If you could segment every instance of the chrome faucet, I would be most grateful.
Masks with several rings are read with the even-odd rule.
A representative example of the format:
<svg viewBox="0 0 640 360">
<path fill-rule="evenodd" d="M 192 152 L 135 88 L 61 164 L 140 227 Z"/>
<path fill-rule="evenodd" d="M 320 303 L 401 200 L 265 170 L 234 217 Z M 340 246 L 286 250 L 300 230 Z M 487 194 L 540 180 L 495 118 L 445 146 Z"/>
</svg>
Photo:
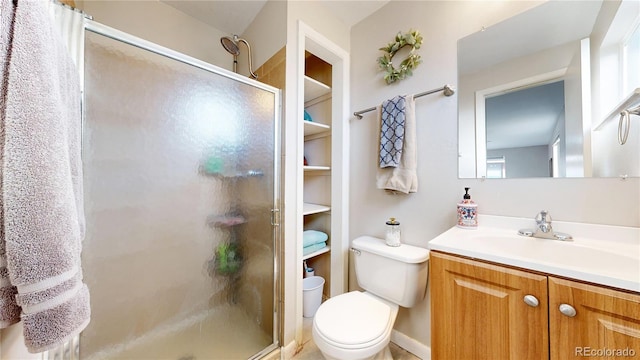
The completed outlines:
<svg viewBox="0 0 640 360">
<path fill-rule="evenodd" d="M 535 216 L 536 226 L 535 230 L 526 229 L 522 229 L 518 231 L 519 235 L 546 239 L 559 240 L 564 241 L 568 241 L 572 240 L 572 236 L 568 234 L 553 231 L 552 223 L 552 219 L 547 210 L 543 210 Z"/>
<path fill-rule="evenodd" d="M 550 216 L 546 210 L 542 210 L 535 218 L 536 224 L 537 225 L 535 231 L 533 235 L 535 237 L 553 239 L 553 229 L 551 224 L 552 220 L 551 216 Z"/>
</svg>

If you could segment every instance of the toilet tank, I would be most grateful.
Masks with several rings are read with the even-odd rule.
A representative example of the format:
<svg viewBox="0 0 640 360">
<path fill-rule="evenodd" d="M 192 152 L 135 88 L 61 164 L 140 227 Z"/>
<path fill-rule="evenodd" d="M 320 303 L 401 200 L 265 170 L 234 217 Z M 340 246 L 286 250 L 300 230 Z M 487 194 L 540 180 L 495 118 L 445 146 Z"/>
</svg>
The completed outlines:
<svg viewBox="0 0 640 360">
<path fill-rule="evenodd" d="M 411 307 L 424 298 L 426 291 L 428 272 L 428 263 L 429 253 L 428 249 L 404 244 L 398 247 L 387 246 L 383 239 L 367 236 L 362 236 L 353 240 L 352 244 L 354 264 L 358 285 L 368 292 L 404 307 Z"/>
</svg>

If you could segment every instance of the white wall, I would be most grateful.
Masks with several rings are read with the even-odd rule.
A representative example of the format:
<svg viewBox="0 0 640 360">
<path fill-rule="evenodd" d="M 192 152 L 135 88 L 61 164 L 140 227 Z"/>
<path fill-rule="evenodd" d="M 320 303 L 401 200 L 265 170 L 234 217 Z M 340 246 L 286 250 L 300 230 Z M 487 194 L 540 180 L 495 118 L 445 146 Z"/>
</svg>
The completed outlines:
<svg viewBox="0 0 640 360">
<path fill-rule="evenodd" d="M 600 16 L 596 23 L 591 46 L 592 80 L 594 99 L 592 109 L 594 125 L 599 124 L 621 99 L 628 94 L 623 93 L 620 74 L 621 68 L 620 54 L 617 43 L 624 34 L 624 29 L 629 29 L 630 23 L 640 11 L 638 1 L 625 1 L 605 1 L 603 5 L 606 16 Z M 605 124 L 598 130 L 592 132 L 593 166 L 593 176 L 616 177 L 621 175 L 640 176 L 640 126 L 638 126 L 637 116 L 632 116 L 629 137 L 626 144 L 622 146 L 618 143 L 618 125 L 619 117 L 617 113 L 612 120 Z M 631 170 L 627 164 L 636 164 Z"/>
<path fill-rule="evenodd" d="M 278 0 L 268 0 L 262 9 L 243 33 L 241 37 L 245 39 L 250 43 L 252 50 L 253 72 L 262 65 L 274 55 L 279 50 L 286 45 L 287 27 L 287 5 L 286 1 Z M 249 75 L 246 48 L 241 44 L 241 54 L 238 60 L 238 72 L 242 74 Z"/>
<path fill-rule="evenodd" d="M 622 175 L 634 176 L 636 177 L 640 176 L 640 122 L 638 116 L 631 116 L 630 129 L 627 141 L 623 146 L 618 143 L 618 133 L 619 115 L 616 115 L 614 119 L 603 126 L 602 129 L 593 132 L 593 147 L 595 150 L 593 156 L 594 167 L 593 172 L 594 176 L 609 177 L 618 177 Z M 635 164 L 635 167 L 631 170 L 628 164 Z"/>
<path fill-rule="evenodd" d="M 465 186 L 471 187 L 470 193 L 478 204 L 480 213 L 533 218 L 541 209 L 548 209 L 556 220 L 599 223 L 640 227 L 640 214 L 637 200 L 640 196 L 640 179 L 619 180 L 615 179 L 517 179 L 495 180 L 458 179 L 457 158 L 457 111 L 456 96 L 451 97 L 435 94 L 415 101 L 418 126 L 418 174 L 420 182 L 418 193 L 406 196 L 391 196 L 375 188 L 376 144 L 376 113 L 369 113 L 361 120 L 351 119 L 350 226 L 350 238 L 365 234 L 383 237 L 385 220 L 392 216 L 398 218 L 403 228 L 403 242 L 426 247 L 429 240 L 455 224 L 455 204 L 461 199 Z M 368 108 L 396 95 L 415 93 L 457 82 L 457 58 L 456 43 L 458 39 L 530 7 L 533 3 L 517 1 L 393 1 L 351 29 L 352 80 L 352 110 Z M 411 27 L 419 30 L 424 36 L 424 42 L 420 52 L 424 60 L 412 77 L 397 84 L 385 85 L 376 67 L 376 58 L 382 54 L 378 49 L 388 43 L 399 30 L 407 32 Z M 395 329 L 427 346 L 430 344 L 430 321 L 428 300 L 409 310 L 403 308 L 396 323 Z"/>
<path fill-rule="evenodd" d="M 217 29 L 193 18 L 160 1 L 149 1 L 89 0 L 81 3 L 85 12 L 92 16 L 95 21 L 196 58 L 232 71 L 233 57 L 220 45 L 220 37 L 229 35 Z"/>
</svg>

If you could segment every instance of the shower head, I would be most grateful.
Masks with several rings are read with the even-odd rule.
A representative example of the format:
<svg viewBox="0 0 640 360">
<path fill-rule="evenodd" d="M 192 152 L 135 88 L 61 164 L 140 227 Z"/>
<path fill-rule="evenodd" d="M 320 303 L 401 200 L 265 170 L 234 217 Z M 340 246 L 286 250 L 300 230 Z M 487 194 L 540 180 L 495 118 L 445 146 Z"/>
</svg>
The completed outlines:
<svg viewBox="0 0 640 360">
<path fill-rule="evenodd" d="M 230 37 L 226 36 L 221 38 L 220 40 L 222 45 L 226 51 L 235 56 L 237 56 L 240 54 L 240 50 L 237 42 L 239 37 L 235 34 L 233 39 Z"/>
<path fill-rule="evenodd" d="M 258 77 L 252 70 L 251 48 L 248 42 L 244 39 L 238 37 L 238 35 L 233 35 L 233 38 L 226 36 L 221 38 L 220 41 L 225 50 L 234 56 L 234 72 L 237 72 L 237 57 L 240 53 L 239 43 L 242 42 L 247 46 L 248 51 L 248 55 L 249 71 L 251 75 L 256 80 Z"/>
</svg>

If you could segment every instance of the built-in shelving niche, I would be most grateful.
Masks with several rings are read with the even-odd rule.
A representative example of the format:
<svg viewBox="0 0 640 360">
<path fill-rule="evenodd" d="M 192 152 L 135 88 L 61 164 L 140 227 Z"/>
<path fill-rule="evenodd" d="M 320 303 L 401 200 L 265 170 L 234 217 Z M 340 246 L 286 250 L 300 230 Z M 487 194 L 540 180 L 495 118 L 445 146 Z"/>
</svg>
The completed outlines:
<svg viewBox="0 0 640 360">
<path fill-rule="evenodd" d="M 305 110 L 313 121 L 302 119 L 304 130 L 303 148 L 307 165 L 303 166 L 304 173 L 303 180 L 303 229 L 323 231 L 329 235 L 327 247 L 303 256 L 308 265 L 314 268 L 316 275 L 321 276 L 325 279 L 325 298 L 330 288 L 331 274 L 331 258 L 330 260 L 332 227 L 331 214 L 331 177 L 332 143 L 331 139 L 332 111 L 331 84 L 332 70 L 331 65 L 310 53 L 305 52 L 305 69 L 304 88 Z"/>
</svg>

